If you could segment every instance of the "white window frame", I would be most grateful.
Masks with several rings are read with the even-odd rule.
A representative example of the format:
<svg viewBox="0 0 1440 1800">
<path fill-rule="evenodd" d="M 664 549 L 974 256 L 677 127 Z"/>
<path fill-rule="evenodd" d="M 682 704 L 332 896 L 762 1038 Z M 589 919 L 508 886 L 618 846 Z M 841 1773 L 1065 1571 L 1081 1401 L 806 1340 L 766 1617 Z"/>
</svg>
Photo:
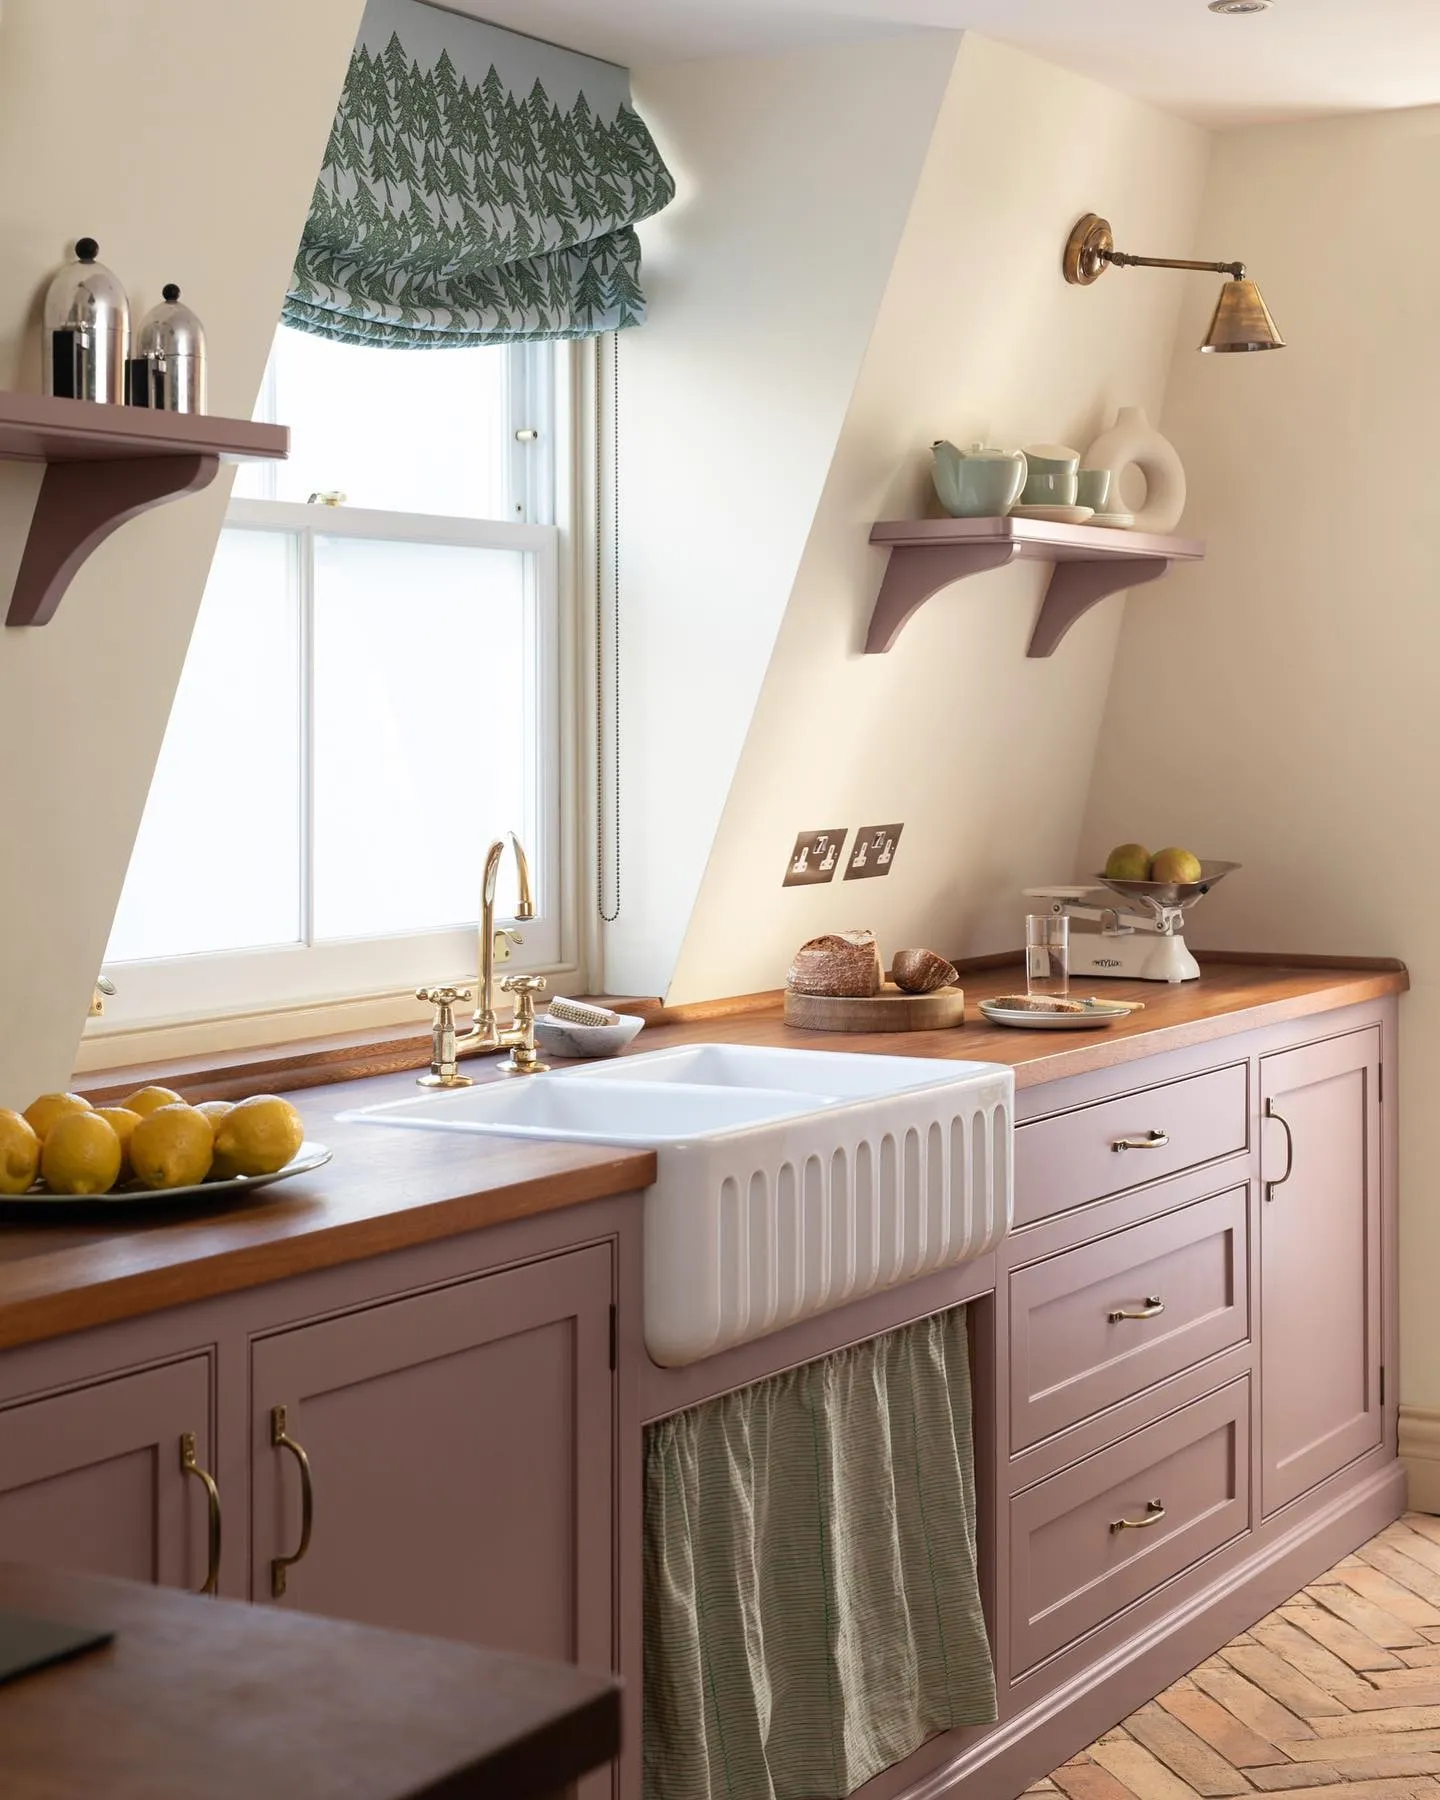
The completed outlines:
<svg viewBox="0 0 1440 1800">
<path fill-rule="evenodd" d="M 541 917 L 515 927 L 524 941 L 507 966 L 511 972 L 544 973 L 558 991 L 580 986 L 579 895 L 585 868 L 578 837 L 575 610 L 569 484 L 554 478 L 572 467 L 572 362 L 567 346 L 516 345 L 509 355 L 506 429 L 510 444 L 508 519 L 460 518 L 273 500 L 232 499 L 222 529 L 279 533 L 291 538 L 302 621 L 302 730 L 305 734 L 307 784 L 313 773 L 310 707 L 315 538 L 371 539 L 518 551 L 526 554 L 527 737 L 533 729 L 541 748 L 525 798 L 525 815 L 541 829 L 514 821 L 535 870 Z M 181 1053 L 196 1046 L 196 1028 L 230 1020 L 232 1042 L 237 1021 L 255 1021 L 250 1040 L 306 1035 L 307 1031 L 425 1016 L 412 991 L 418 985 L 453 980 L 473 987 L 477 973 L 478 931 L 469 922 L 454 929 L 108 963 L 103 971 L 117 986 L 103 1018 L 89 1021 L 86 1038 L 125 1037 L 144 1056 Z M 457 679 L 453 697 L 436 702 L 435 755 L 440 758 L 484 755 L 487 710 L 482 673 Z M 313 838 L 308 790 L 302 797 L 302 939 L 309 940 Z M 422 859 L 444 857 L 446 844 L 399 843 L 393 853 Z M 538 441 L 524 437 L 537 419 L 551 423 Z M 456 838 L 479 825 L 457 819 Z"/>
</svg>

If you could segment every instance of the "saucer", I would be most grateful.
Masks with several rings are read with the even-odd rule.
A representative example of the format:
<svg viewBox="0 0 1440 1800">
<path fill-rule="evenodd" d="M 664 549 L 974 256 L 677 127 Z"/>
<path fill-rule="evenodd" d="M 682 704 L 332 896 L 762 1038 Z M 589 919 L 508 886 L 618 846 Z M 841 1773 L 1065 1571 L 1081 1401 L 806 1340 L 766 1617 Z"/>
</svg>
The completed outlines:
<svg viewBox="0 0 1440 1800">
<path fill-rule="evenodd" d="M 1130 529 L 1134 523 L 1134 515 L 1129 512 L 1097 512 L 1088 522 L 1094 526 L 1121 529 Z"/>
<path fill-rule="evenodd" d="M 1093 508 L 1078 506 L 1018 505 L 1011 508 L 1011 516 L 1032 520 L 1075 525 L 1090 522 L 1094 516 Z"/>
</svg>

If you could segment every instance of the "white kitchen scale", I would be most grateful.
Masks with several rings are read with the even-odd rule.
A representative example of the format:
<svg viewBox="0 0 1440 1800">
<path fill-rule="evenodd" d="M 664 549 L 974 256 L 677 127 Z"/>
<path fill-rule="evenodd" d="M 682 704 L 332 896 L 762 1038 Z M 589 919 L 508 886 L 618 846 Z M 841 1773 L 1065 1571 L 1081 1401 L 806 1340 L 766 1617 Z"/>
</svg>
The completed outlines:
<svg viewBox="0 0 1440 1800">
<path fill-rule="evenodd" d="M 1097 976 L 1179 983 L 1199 978 L 1200 968 L 1183 937 L 1184 914 L 1239 864 L 1201 861 L 1201 878 L 1193 883 L 1112 880 L 1097 876 L 1095 885 L 1056 885 L 1023 890 L 1025 898 L 1044 902 L 1051 913 L 1070 917 L 1069 968 L 1070 978 Z"/>
</svg>

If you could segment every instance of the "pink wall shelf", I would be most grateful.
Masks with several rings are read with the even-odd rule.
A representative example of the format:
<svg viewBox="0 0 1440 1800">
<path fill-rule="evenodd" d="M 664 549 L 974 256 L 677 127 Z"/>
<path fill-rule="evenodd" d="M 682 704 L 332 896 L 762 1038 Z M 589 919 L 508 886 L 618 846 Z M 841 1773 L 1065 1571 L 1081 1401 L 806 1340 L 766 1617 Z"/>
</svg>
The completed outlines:
<svg viewBox="0 0 1440 1800">
<path fill-rule="evenodd" d="M 888 653 L 913 613 L 940 589 L 973 575 L 1023 559 L 1051 562 L 1054 566 L 1027 651 L 1029 657 L 1049 657 L 1078 618 L 1106 597 L 1164 576 L 1175 562 L 1201 560 L 1205 550 L 1201 541 L 1115 529 L 1002 517 L 977 519 L 939 519 L 876 523 L 869 540 L 890 550 L 889 560 L 872 617 L 865 654 Z"/>
<path fill-rule="evenodd" d="M 6 616 L 7 626 L 44 625 L 53 617 L 71 580 L 88 555 L 122 523 L 161 503 L 204 488 L 213 480 L 221 461 L 286 458 L 290 435 L 284 427 L 203 415 L 189 415 L 28 394 L 0 393 L 0 459 L 44 463 L 45 470 Z"/>
</svg>

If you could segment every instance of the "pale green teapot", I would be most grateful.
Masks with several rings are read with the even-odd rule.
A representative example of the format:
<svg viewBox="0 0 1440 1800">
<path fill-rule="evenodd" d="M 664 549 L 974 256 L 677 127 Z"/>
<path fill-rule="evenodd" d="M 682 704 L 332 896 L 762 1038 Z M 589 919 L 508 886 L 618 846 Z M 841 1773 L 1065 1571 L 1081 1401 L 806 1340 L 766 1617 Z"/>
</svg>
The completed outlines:
<svg viewBox="0 0 1440 1800">
<path fill-rule="evenodd" d="M 934 486 L 943 507 L 954 518 L 1004 517 L 1018 501 L 1028 476 L 1027 458 L 1020 452 L 1010 453 L 977 444 L 963 452 L 943 439 L 932 446 Z"/>
</svg>

